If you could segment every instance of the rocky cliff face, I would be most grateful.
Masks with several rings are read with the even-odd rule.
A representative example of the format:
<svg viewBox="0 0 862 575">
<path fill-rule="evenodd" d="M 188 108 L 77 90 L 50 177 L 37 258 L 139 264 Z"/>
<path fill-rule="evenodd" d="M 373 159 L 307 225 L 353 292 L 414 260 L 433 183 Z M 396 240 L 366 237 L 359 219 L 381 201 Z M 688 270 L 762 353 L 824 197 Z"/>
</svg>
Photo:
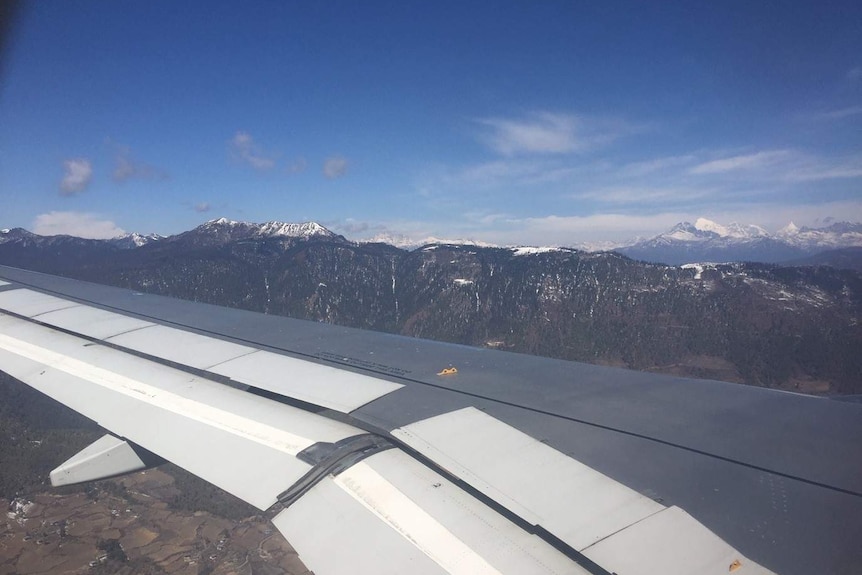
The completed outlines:
<svg viewBox="0 0 862 575">
<path fill-rule="evenodd" d="M 862 326 L 862 277 L 858 272 L 821 267 L 783 267 L 761 264 L 729 264 L 674 267 L 641 263 L 615 253 L 589 253 L 565 249 L 496 248 L 443 244 L 407 251 L 383 244 L 355 244 L 333 234 L 235 234 L 199 229 L 132 249 L 77 242 L 7 242 L 0 245 L 0 263 L 183 298 L 282 315 L 441 340 L 577 360 L 814 392 L 862 393 Z"/>
</svg>

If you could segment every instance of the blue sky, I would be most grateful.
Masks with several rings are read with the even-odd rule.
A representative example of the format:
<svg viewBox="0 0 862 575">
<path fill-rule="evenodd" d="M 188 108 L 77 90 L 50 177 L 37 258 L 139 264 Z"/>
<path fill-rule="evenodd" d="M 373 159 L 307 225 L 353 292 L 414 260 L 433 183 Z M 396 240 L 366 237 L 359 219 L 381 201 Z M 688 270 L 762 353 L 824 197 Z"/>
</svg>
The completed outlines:
<svg viewBox="0 0 862 575">
<path fill-rule="evenodd" d="M 471 239 L 500 244 L 565 245 L 626 239 L 660 232 L 679 221 L 707 217 L 723 222 L 756 223 L 774 231 L 791 220 L 800 225 L 820 225 L 827 217 L 862 222 L 862 8 L 858 2 L 579 3 L 575 2 L 371 2 L 303 1 L 241 2 L 85 1 L 26 2 L 6 46 L 0 82 L 0 226 L 105 238 L 126 231 L 174 234 L 219 216 L 248 221 L 316 221 L 355 240 L 386 234 L 411 238 Z"/>
</svg>

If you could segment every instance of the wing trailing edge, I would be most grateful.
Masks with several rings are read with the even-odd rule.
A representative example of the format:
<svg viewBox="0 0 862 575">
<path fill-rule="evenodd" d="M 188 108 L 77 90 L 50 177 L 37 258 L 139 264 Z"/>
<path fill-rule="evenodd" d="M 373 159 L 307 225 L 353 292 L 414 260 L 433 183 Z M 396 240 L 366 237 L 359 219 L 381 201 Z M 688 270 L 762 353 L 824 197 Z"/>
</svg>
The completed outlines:
<svg viewBox="0 0 862 575">
<path fill-rule="evenodd" d="M 319 573 L 401 573 L 504 574 L 551 573 L 642 575 L 650 573 L 767 574 L 772 572 L 751 561 L 676 506 L 667 508 L 512 427 L 473 408 L 452 411 L 386 432 L 351 417 L 349 413 L 370 402 L 401 390 L 397 377 L 381 378 L 182 328 L 64 297 L 10 285 L 0 287 L 0 368 L 99 423 L 111 433 L 54 470 L 58 481 L 97 479 L 150 464 L 141 452 L 169 460 L 268 513 L 309 566 Z"/>
</svg>

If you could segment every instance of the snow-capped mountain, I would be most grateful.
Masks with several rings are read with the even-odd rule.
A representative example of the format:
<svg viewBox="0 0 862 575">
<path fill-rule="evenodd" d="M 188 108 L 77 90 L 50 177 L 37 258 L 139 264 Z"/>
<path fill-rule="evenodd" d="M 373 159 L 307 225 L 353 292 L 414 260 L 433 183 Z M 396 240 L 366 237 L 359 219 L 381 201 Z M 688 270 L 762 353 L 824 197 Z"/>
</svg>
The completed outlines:
<svg viewBox="0 0 862 575">
<path fill-rule="evenodd" d="M 0 230 L 0 244 L 19 241 L 18 242 L 36 237 L 36 235 L 22 228 L 7 228 Z"/>
<path fill-rule="evenodd" d="M 823 228 L 796 227 L 792 222 L 774 234 L 757 225 L 733 223 L 726 226 L 704 218 L 698 218 L 694 224 L 682 221 L 666 232 L 619 249 L 621 253 L 633 258 L 676 265 L 709 261 L 755 261 L 777 263 L 812 255 L 826 250 L 858 246 L 862 246 L 862 224 L 839 222 Z"/>
<path fill-rule="evenodd" d="M 312 238 L 335 238 L 345 240 L 316 222 L 288 223 L 273 221 L 261 224 L 234 221 L 226 218 L 219 218 L 207 222 L 189 231 L 167 237 L 156 234 L 129 233 L 109 239 L 87 239 L 67 235 L 43 236 L 28 231 L 22 228 L 4 229 L 0 230 L 0 244 L 13 244 L 40 246 L 90 243 L 102 246 L 107 249 L 136 249 L 153 244 L 162 244 L 166 242 L 182 242 L 200 245 L 218 245 L 239 240 L 282 239 L 300 241 Z"/>
<path fill-rule="evenodd" d="M 108 240 L 109 243 L 123 249 L 131 249 L 141 247 L 145 245 L 165 239 L 165 237 L 157 234 L 148 234 L 128 233 Z"/>
<path fill-rule="evenodd" d="M 360 241 L 368 244 L 377 243 L 381 243 L 407 250 L 412 250 L 429 245 L 458 245 L 484 247 L 498 247 L 497 245 L 487 242 L 465 239 L 446 239 L 430 236 L 420 239 L 416 239 L 409 236 L 387 233 L 380 233 L 367 240 Z"/>
<path fill-rule="evenodd" d="M 777 232 L 776 236 L 789 244 L 807 249 L 813 248 L 824 249 L 836 249 L 862 246 L 862 223 L 837 222 L 823 228 L 798 227 L 791 221 L 789 224 Z"/>
<path fill-rule="evenodd" d="M 261 224 L 236 221 L 225 218 L 219 218 L 207 222 L 189 231 L 170 237 L 170 241 L 178 241 L 208 244 L 219 244 L 231 241 L 253 239 L 308 239 L 314 237 L 326 237 L 333 238 L 340 237 L 316 222 L 290 223 L 274 221 Z"/>
</svg>

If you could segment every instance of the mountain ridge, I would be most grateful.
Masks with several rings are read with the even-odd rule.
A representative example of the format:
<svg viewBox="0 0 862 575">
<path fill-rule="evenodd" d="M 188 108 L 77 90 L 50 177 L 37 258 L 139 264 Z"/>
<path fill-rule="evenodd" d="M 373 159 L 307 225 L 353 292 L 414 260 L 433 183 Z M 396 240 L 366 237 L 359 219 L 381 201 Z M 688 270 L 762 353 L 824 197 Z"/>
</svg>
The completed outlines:
<svg viewBox="0 0 862 575">
<path fill-rule="evenodd" d="M 291 242 L 320 238 L 356 244 L 385 244 L 397 249 L 410 250 L 421 249 L 429 245 L 462 245 L 488 248 L 501 247 L 520 250 L 524 253 L 537 250 L 572 249 L 591 252 L 616 251 L 637 260 L 676 265 L 696 263 L 746 261 L 773 263 L 801 261 L 827 251 L 862 246 L 862 223 L 832 222 L 821 228 L 799 227 L 792 222 L 772 234 L 759 225 L 733 222 L 726 225 L 701 217 L 693 224 L 687 221 L 678 223 L 663 233 L 625 245 L 608 243 L 590 244 L 576 244 L 570 247 L 498 246 L 487 242 L 467 240 L 448 240 L 432 237 L 413 242 L 405 236 L 379 234 L 372 239 L 353 242 L 314 221 L 291 223 L 276 221 L 257 223 L 231 220 L 223 217 L 210 220 L 190 230 L 169 236 L 131 233 L 104 240 L 95 240 L 66 235 L 41 236 L 20 228 L 0 230 L 0 243 L 15 242 L 32 243 L 44 242 L 51 245 L 99 242 L 121 249 L 134 249 L 170 242 L 182 242 L 216 246 L 233 241 L 264 240 Z M 846 261 L 839 258 L 823 258 L 825 262 Z"/>
<path fill-rule="evenodd" d="M 203 232 L 178 241 L 159 240 L 136 249 L 121 249 L 106 242 L 65 240 L 0 242 L 0 263 L 129 289 L 315 321 L 572 360 L 809 392 L 849 394 L 862 392 L 862 355 L 862 273 L 826 267 L 787 267 L 756 263 L 705 264 L 677 267 L 639 262 L 616 252 L 589 253 L 573 249 L 480 247 L 475 245 L 437 244 L 408 252 L 389 245 L 349 242 L 341 236 L 317 235 L 300 238 L 259 235 L 235 225 L 236 236 L 217 244 Z"/>
<path fill-rule="evenodd" d="M 798 227 L 792 222 L 774 234 L 757 225 L 733 223 L 725 226 L 704 218 L 698 218 L 694 224 L 683 222 L 677 224 L 664 233 L 617 248 L 619 252 L 639 260 L 665 263 L 671 265 L 723 261 L 755 261 L 767 263 L 778 263 L 800 259 L 829 250 L 862 246 L 862 223 L 833 222 L 823 228 Z"/>
</svg>

